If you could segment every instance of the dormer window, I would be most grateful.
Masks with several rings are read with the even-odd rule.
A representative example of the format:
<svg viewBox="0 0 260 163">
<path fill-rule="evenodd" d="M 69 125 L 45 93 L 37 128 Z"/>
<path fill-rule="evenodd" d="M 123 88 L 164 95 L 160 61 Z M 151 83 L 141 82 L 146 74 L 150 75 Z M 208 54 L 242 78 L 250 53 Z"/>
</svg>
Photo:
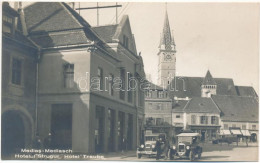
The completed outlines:
<svg viewBox="0 0 260 163">
<path fill-rule="evenodd" d="M 123 46 L 128 49 L 128 37 L 125 35 L 123 35 Z"/>
</svg>

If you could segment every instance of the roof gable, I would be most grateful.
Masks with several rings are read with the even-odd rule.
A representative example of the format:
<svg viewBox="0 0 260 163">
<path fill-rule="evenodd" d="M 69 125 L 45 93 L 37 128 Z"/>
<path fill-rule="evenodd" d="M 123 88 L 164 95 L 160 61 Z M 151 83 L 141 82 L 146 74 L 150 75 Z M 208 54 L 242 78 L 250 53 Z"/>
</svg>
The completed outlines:
<svg viewBox="0 0 260 163">
<path fill-rule="evenodd" d="M 119 40 L 117 41 L 123 44 L 124 37 L 125 35 L 128 39 L 128 50 L 129 50 L 136 55 L 137 55 L 136 47 L 135 42 L 131 29 L 129 18 L 127 15 L 124 15 L 122 18 L 122 19 L 118 25 L 117 29 L 116 30 L 115 35 L 113 37 L 114 40 Z"/>
<path fill-rule="evenodd" d="M 113 38 L 117 29 L 118 25 L 116 24 L 117 25 L 112 25 L 100 26 L 92 27 L 93 30 L 102 38 L 108 43 L 112 43 L 116 41 L 114 40 L 113 39 Z"/>
</svg>

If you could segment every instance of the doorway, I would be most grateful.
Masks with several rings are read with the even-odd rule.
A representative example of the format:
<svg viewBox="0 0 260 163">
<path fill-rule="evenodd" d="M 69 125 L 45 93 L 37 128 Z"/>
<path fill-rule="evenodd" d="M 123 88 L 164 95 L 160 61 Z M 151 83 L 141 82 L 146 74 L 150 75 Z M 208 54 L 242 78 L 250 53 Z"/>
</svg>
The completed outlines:
<svg viewBox="0 0 260 163">
<path fill-rule="evenodd" d="M 72 104 L 54 104 L 52 105 L 51 116 L 51 148 L 56 149 L 56 148 L 61 149 L 71 149 L 72 147 Z"/>
<path fill-rule="evenodd" d="M 207 131 L 203 130 L 201 132 L 201 141 L 203 141 L 204 143 L 206 136 L 206 132 Z"/>
<path fill-rule="evenodd" d="M 104 111 L 105 111 L 104 107 L 97 106 L 96 109 L 95 113 L 96 117 L 95 122 L 96 122 L 95 131 L 95 152 L 98 153 L 102 153 L 104 150 L 104 124 L 105 126 L 104 122 L 105 116 Z"/>
<path fill-rule="evenodd" d="M 7 156 L 21 151 L 21 149 L 25 148 L 25 128 L 24 124 L 23 119 L 19 113 L 20 112 L 18 112 L 14 110 L 13 110 L 5 112 L 2 116 L 2 120 L 1 141 L 2 145 L 1 146 L 2 156 Z"/>
</svg>

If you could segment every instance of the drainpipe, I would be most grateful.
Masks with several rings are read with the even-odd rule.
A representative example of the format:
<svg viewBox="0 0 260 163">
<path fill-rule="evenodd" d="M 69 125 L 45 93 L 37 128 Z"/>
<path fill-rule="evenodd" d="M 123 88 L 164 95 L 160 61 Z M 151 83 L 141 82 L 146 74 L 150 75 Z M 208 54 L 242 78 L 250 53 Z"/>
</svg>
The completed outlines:
<svg viewBox="0 0 260 163">
<path fill-rule="evenodd" d="M 38 88 L 39 72 L 39 63 L 41 58 L 42 52 L 42 50 L 40 46 L 39 46 L 33 41 L 28 37 L 27 38 L 36 46 L 37 50 L 36 66 L 36 75 L 35 88 L 36 86 L 35 91 L 35 137 L 38 133 Z"/>
<path fill-rule="evenodd" d="M 35 100 L 36 104 L 35 102 L 36 105 L 35 116 L 35 134 L 38 134 L 38 88 L 39 72 L 39 63 L 41 56 L 41 49 L 38 47 L 37 46 L 38 51 L 36 65 L 36 84 L 35 82 L 36 87 L 35 92 L 36 96 Z"/>
</svg>

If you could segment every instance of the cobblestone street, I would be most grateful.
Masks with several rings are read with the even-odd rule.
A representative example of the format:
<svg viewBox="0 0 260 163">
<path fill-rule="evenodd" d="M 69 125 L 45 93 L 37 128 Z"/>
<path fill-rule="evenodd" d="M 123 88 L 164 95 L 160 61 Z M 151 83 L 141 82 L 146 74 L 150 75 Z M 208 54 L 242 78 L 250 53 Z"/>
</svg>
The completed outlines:
<svg viewBox="0 0 260 163">
<path fill-rule="evenodd" d="M 247 145 L 240 143 L 237 148 L 236 144 L 229 145 L 225 144 L 220 145 L 220 144 L 215 145 L 211 144 L 203 144 L 203 151 L 204 151 L 200 160 L 195 160 L 198 161 L 257 161 L 258 159 L 258 148 L 256 143 L 250 143 L 248 147 L 245 146 Z M 155 161 L 155 158 L 142 157 L 141 159 L 137 159 L 136 156 L 135 151 L 127 151 L 129 152 L 121 153 L 113 153 L 105 155 L 104 156 L 104 160 L 113 160 L 124 161 L 122 160 L 129 161 Z M 174 161 L 188 161 L 190 160 L 182 159 L 178 159 L 178 158 Z M 166 160 L 162 159 L 159 161 L 169 161 L 171 160 Z"/>
</svg>

